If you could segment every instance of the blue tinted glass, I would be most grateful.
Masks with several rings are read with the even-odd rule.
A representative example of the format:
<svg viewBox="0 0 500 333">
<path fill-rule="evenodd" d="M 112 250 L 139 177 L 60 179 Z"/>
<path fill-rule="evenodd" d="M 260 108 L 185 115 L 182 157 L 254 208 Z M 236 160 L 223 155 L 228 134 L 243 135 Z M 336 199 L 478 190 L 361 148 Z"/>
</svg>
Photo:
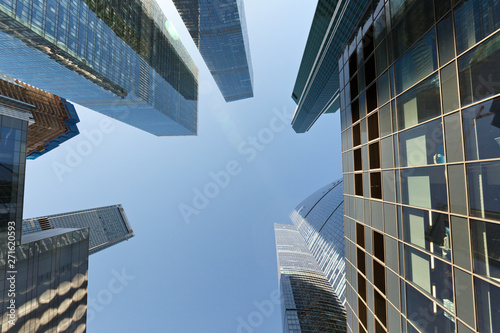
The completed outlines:
<svg viewBox="0 0 500 333">
<path fill-rule="evenodd" d="M 487 218 L 500 221 L 500 161 L 493 161 L 495 162 L 472 163 L 467 165 L 470 215 L 482 218 Z"/>
<path fill-rule="evenodd" d="M 434 28 L 428 33 L 402 56 L 402 57 L 395 62 L 396 84 L 396 90 L 397 94 L 402 92 L 437 69 L 437 62 L 436 41 L 435 30 Z"/>
<path fill-rule="evenodd" d="M 476 277 L 474 280 L 476 295 L 476 310 L 478 326 L 478 332 L 496 332 L 497 328 L 500 327 L 500 307 L 498 306 L 500 303 L 500 288 L 482 280 Z"/>
<path fill-rule="evenodd" d="M 418 291 L 413 287 L 408 284 L 406 286 L 407 314 L 409 321 L 421 330 L 421 332 L 429 333 L 444 332 L 455 332 L 455 324 L 451 315 L 447 313 L 439 306 L 434 306 L 433 302 Z M 450 308 L 448 309 L 453 312 L 453 304 L 449 304 Z"/>
<path fill-rule="evenodd" d="M 500 31 L 486 41 L 480 44 L 459 58 L 458 63 L 460 86 L 460 92 L 462 105 L 467 105 L 481 100 L 494 95 L 500 92 L 500 57 Z"/>
<path fill-rule="evenodd" d="M 496 0 L 468 0 L 462 2 L 455 10 L 455 19 L 457 46 L 458 52 L 459 54 L 471 47 L 496 30 L 500 27 L 500 1 Z"/>
<path fill-rule="evenodd" d="M 469 108 L 462 111 L 466 154 L 467 160 L 500 158 L 500 97 Z"/>
</svg>

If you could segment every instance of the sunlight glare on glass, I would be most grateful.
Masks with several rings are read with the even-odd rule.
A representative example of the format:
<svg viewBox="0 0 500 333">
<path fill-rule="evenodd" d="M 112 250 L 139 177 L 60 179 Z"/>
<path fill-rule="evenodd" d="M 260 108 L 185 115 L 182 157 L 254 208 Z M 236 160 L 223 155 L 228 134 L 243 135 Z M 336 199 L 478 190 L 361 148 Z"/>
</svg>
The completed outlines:
<svg viewBox="0 0 500 333">
<path fill-rule="evenodd" d="M 165 22 L 165 27 L 170 35 L 174 40 L 178 40 L 179 38 L 179 37 L 175 28 L 171 22 L 167 20 Z"/>
</svg>

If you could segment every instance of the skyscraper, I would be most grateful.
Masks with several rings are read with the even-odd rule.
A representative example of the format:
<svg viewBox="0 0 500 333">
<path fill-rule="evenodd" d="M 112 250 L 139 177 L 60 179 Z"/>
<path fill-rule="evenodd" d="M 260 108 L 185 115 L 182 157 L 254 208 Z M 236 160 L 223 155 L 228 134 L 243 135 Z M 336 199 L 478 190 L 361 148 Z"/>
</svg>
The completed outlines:
<svg viewBox="0 0 500 333">
<path fill-rule="evenodd" d="M 292 95 L 293 100 L 298 104 L 292 121 L 293 129 L 298 133 L 307 132 L 319 117 L 324 113 L 336 112 L 340 106 L 339 83 L 339 74 L 338 60 L 342 53 L 345 44 L 354 31 L 354 24 L 359 21 L 369 1 L 365 0 L 320 0 L 318 4 L 302 61 Z M 325 23 L 329 19 L 328 25 Z"/>
<path fill-rule="evenodd" d="M 109 0 L 89 1 L 70 1 L 0 0 L 0 72 L 8 75 L 92 109 L 158 136 L 173 135 L 196 135 L 197 128 L 198 70 L 177 37 L 169 34 L 165 25 L 167 21 L 155 0 L 113 1 Z"/>
<path fill-rule="evenodd" d="M 19 104 L 24 103 L 23 108 L 32 114 L 34 122 L 29 127 L 27 139 L 27 144 L 26 153 L 29 159 L 34 159 L 57 147 L 61 143 L 66 141 L 80 133 L 76 125 L 80 120 L 73 105 L 64 99 L 42 90 L 4 75 L 0 73 L 0 93 L 5 103 L 10 102 L 10 108 L 19 108 Z"/>
<path fill-rule="evenodd" d="M 344 248 L 343 195 L 342 180 L 338 180 L 323 187 L 311 195 L 299 204 L 290 214 L 290 218 L 305 241 L 310 251 L 335 292 L 341 303 L 344 305 L 346 300 L 345 295 L 345 267 Z"/>
<path fill-rule="evenodd" d="M 19 87 L 11 90 L 2 85 L 0 100 L 0 314 L 0 331 L 5 332 L 53 331 L 84 332 L 86 323 L 87 267 L 88 269 L 88 229 L 57 229 L 35 233 L 21 238 L 21 224 L 23 204 L 25 166 L 28 124 L 33 123 L 33 118 L 29 112 L 34 106 L 24 101 L 22 94 L 16 95 Z"/>
<path fill-rule="evenodd" d="M 401 1 L 371 1 L 360 21 L 342 20 L 339 24 L 355 28 L 338 59 L 339 66 L 346 233 L 347 311 L 349 332 L 496 332 L 500 326 L 500 245 L 500 85 L 500 3 L 496 1 L 470 0 L 458 1 Z"/>
<path fill-rule="evenodd" d="M 187 28 L 199 50 L 223 96 L 227 102 L 253 97 L 253 76 L 243 0 L 220 0 L 216 1 L 204 0 L 173 0 Z"/>
<path fill-rule="evenodd" d="M 55 229 L 22 236 L 22 245 L 15 247 L 14 251 L 16 260 L 11 269 L 12 260 L 7 260 L 7 252 L 1 251 L 0 270 L 0 330 L 7 333 L 22 332 L 69 332 L 82 333 L 86 331 L 86 326 L 88 271 L 88 229 Z"/>
<path fill-rule="evenodd" d="M 41 217 L 37 218 L 25 219 L 22 224 L 23 230 L 23 236 L 31 233 L 56 228 L 89 228 L 89 254 L 95 253 L 113 245 L 132 238 L 134 234 L 130 226 L 129 222 L 121 205 L 115 205 L 111 206 L 103 207 Z"/>
<path fill-rule="evenodd" d="M 345 310 L 303 239 L 295 226 L 290 224 L 274 224 L 275 230 L 280 292 L 282 299 L 282 314 L 283 332 L 329 332 L 333 333 L 346 332 L 346 323 Z"/>
</svg>

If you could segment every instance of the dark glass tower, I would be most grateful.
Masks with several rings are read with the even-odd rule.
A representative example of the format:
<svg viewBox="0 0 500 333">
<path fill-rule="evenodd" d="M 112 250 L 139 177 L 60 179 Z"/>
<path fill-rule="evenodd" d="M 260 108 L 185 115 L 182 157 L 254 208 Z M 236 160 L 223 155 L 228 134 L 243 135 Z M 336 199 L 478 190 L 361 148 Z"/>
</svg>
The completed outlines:
<svg viewBox="0 0 500 333">
<path fill-rule="evenodd" d="M 89 254 L 95 253 L 113 245 L 132 238 L 134 234 L 130 226 L 129 222 L 121 205 L 110 206 L 66 213 L 37 218 L 25 219 L 22 225 L 23 235 L 55 228 L 89 228 Z"/>
<path fill-rule="evenodd" d="M 369 0 L 320 0 L 316 11 L 299 72 L 292 95 L 293 100 L 298 104 L 292 121 L 293 129 L 298 133 L 307 132 L 319 117 L 324 113 L 336 112 L 340 107 L 338 58 L 342 53 L 345 44 L 354 31 L 354 23 L 360 20 Z M 328 25 L 325 23 L 329 19 Z"/>
<path fill-rule="evenodd" d="M 347 294 L 347 312 L 349 332 L 496 332 L 500 326 L 500 124 L 500 2 L 485 0 L 425 0 L 411 1 L 392 0 L 370 2 L 360 21 L 342 20 L 339 25 L 353 26 L 355 32 L 348 38 L 338 59 L 339 66 L 345 206 Z"/>
<path fill-rule="evenodd" d="M 0 0 L 0 72 L 53 93 L 158 136 L 175 135 L 196 135 L 197 129 L 198 70 L 177 37 L 169 34 L 165 25 L 166 19 L 156 2 L 152 0 L 110 1 L 50 0 L 46 1 L 26 0 Z"/>
<path fill-rule="evenodd" d="M 16 260 L 14 270 L 10 266 L 12 261 L 4 261 L 8 254 L 2 251 L 0 263 L 0 310 L 3 315 L 0 319 L 0 327 L 3 332 L 11 333 L 18 332 L 48 332 L 53 331 L 82 333 L 86 331 L 87 294 L 88 278 L 88 229 L 55 229 L 22 236 L 22 245 L 16 247 L 14 252 Z M 15 283 L 11 285 L 12 280 L 15 275 Z M 12 290 L 16 294 L 12 298 Z"/>
<path fill-rule="evenodd" d="M 30 112 L 35 106 L 24 101 L 22 96 L 15 94 L 19 87 L 12 90 L 3 89 L 0 98 L 0 314 L 0 331 L 5 332 L 65 331 L 72 332 L 85 332 L 86 321 L 88 251 L 88 229 L 55 229 L 36 233 L 21 237 L 25 166 L 28 125 L 34 123 Z"/>
<path fill-rule="evenodd" d="M 311 195 L 299 204 L 290 214 L 290 218 L 305 241 L 310 251 L 324 274 L 333 288 L 341 303 L 345 306 L 345 270 L 344 247 L 343 196 L 342 179 L 329 184 L 323 187 Z"/>
<path fill-rule="evenodd" d="M 290 224 L 275 224 L 275 231 L 278 265 L 280 293 L 282 300 L 282 312 L 283 332 L 328 332 L 332 333 L 346 332 L 346 323 L 345 310 L 303 239 L 295 226 Z"/>
<path fill-rule="evenodd" d="M 253 76 L 245 17 L 243 0 L 224 0 L 220 1 L 200 0 L 173 0 L 186 26 L 199 50 L 223 96 L 227 102 L 253 97 Z"/>
</svg>

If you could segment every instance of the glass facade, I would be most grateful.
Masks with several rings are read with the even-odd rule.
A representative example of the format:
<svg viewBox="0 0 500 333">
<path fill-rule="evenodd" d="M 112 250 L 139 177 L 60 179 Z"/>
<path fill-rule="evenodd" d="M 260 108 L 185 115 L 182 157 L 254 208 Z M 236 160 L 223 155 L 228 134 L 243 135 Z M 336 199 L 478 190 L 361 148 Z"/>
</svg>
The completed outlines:
<svg viewBox="0 0 500 333">
<path fill-rule="evenodd" d="M 343 47 L 354 31 L 354 23 L 360 19 L 369 0 L 330 0 L 321 2 L 318 6 L 306 49 L 292 97 L 298 104 L 292 123 L 293 129 L 298 133 L 306 133 L 322 113 L 334 112 L 338 110 L 341 96 L 339 94 L 339 66 L 338 59 L 343 51 Z M 315 35 L 324 30 L 324 18 L 315 19 L 324 15 L 331 15 L 329 26 L 323 36 Z M 328 14 L 330 9 L 334 9 L 332 14 Z M 344 21 L 350 24 L 337 24 Z M 316 44 L 321 39 L 321 45 Z"/>
<path fill-rule="evenodd" d="M 499 261 L 500 207 L 500 92 L 498 88 L 500 61 L 500 27 L 499 23 L 500 1 L 460 0 L 384 0 L 371 2 L 351 37 L 339 59 L 339 67 L 345 213 L 345 235 L 347 322 L 349 332 L 495 332 L 499 325 L 500 266 Z M 351 20 L 341 24 L 351 25 Z"/>
<path fill-rule="evenodd" d="M 341 303 L 345 306 L 345 262 L 344 258 L 343 197 L 342 179 L 329 184 L 320 189 L 311 195 L 298 205 L 290 215 L 290 219 L 304 239 L 310 251 L 338 297 Z"/>
<path fill-rule="evenodd" d="M 30 113 L 12 111 L 11 106 L 5 106 L 0 101 L 0 251 L 5 251 L 9 234 L 9 222 L 15 222 L 15 241 L 19 246 L 21 239 L 21 226 L 23 205 L 25 168 L 26 160 L 26 148 L 28 125 L 28 118 L 24 118 Z M 0 257 L 5 260 L 7 255 Z"/>
<path fill-rule="evenodd" d="M 315 61 L 317 55 L 322 45 L 323 40 L 328 29 L 332 17 L 339 0 L 319 0 L 316 9 L 311 27 L 304 52 L 292 95 L 292 99 L 297 103 L 302 95 L 307 81 Z"/>
<path fill-rule="evenodd" d="M 22 234 L 26 235 L 51 228 L 89 228 L 89 254 L 95 253 L 113 245 L 132 238 L 134 234 L 130 226 L 129 222 L 121 205 L 110 206 L 79 211 L 36 218 L 26 219 L 22 221 Z"/>
<path fill-rule="evenodd" d="M 167 21 L 155 0 L 137 0 L 118 3 L 108 0 L 93 1 L 67 0 L 1 0 L 0 5 L 0 71 L 28 83 L 158 136 L 173 135 L 196 135 L 197 129 L 198 70 L 177 37 L 169 34 L 166 25 Z"/>
<path fill-rule="evenodd" d="M 0 319 L 1 332 L 74 332 L 82 333 L 86 331 L 87 296 L 88 274 L 88 248 L 89 242 L 88 229 L 55 229 L 23 236 L 22 244 L 15 249 L 16 264 L 15 297 L 11 298 L 9 294 L 11 270 L 5 259 L 8 254 L 2 253 L 0 263 L 0 311 L 3 315 Z M 9 323 L 9 306 L 13 298 L 15 300 L 16 312 L 16 318 L 14 326 Z"/>
<path fill-rule="evenodd" d="M 173 0 L 185 24 L 208 67 L 226 102 L 230 102 L 253 97 L 253 75 L 244 8 L 243 0 L 227 0 L 221 1 L 199 0 Z"/>
<path fill-rule="evenodd" d="M 346 323 L 345 310 L 299 232 L 295 226 L 290 224 L 275 224 L 275 231 L 281 301 L 283 329 L 283 333 L 318 332 L 326 332 L 337 333 L 346 332 Z"/>
</svg>

